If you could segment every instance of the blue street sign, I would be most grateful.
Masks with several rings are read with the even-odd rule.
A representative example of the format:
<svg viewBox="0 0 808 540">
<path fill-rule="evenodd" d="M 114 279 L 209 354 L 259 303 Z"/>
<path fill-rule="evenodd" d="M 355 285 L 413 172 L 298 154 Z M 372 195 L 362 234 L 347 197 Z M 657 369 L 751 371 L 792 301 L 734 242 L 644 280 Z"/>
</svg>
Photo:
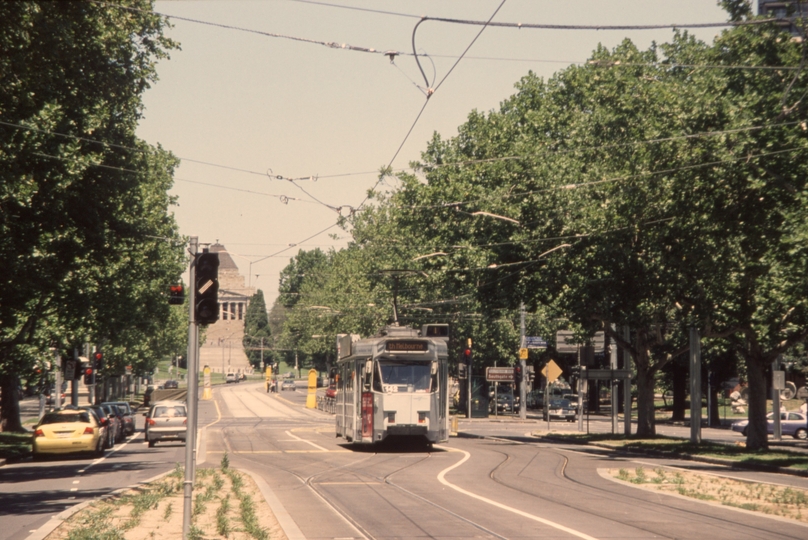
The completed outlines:
<svg viewBox="0 0 808 540">
<path fill-rule="evenodd" d="M 527 336 L 523 339 L 525 339 L 525 347 L 529 349 L 547 349 L 547 342 L 543 338 L 535 336 Z"/>
</svg>

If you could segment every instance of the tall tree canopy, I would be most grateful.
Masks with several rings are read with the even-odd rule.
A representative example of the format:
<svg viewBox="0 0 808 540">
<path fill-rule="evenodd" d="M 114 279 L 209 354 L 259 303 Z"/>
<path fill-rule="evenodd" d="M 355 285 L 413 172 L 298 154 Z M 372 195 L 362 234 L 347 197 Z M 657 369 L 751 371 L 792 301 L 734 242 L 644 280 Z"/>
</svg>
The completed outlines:
<svg viewBox="0 0 808 540">
<path fill-rule="evenodd" d="M 166 286 L 180 277 L 183 257 L 177 226 L 168 208 L 174 202 L 167 194 L 177 160 L 166 151 L 146 145 L 134 135 L 142 110 L 142 94 L 156 79 L 155 64 L 177 45 L 163 36 L 164 20 L 151 13 L 152 1 L 134 0 L 125 3 L 136 10 L 85 2 L 5 2 L 0 5 L 0 178 L 0 257 L 5 261 L 0 294 L 0 385 L 3 389 L 2 422 L 4 429 L 19 429 L 14 392 L 18 375 L 35 360 L 48 355 L 49 344 L 66 353 L 86 340 L 105 344 L 127 356 L 127 364 L 152 362 L 164 347 L 154 340 L 171 316 L 165 297 Z"/>
<path fill-rule="evenodd" d="M 261 349 L 265 348 L 272 349 L 271 337 L 271 333 L 263 291 L 259 289 L 251 298 L 247 310 L 245 317 L 245 328 L 243 342 L 245 348 L 245 352 L 252 366 L 260 369 L 262 361 L 268 361 L 271 359 L 268 352 Z"/>
<path fill-rule="evenodd" d="M 750 382 L 750 449 L 766 447 L 766 371 L 775 358 L 808 338 L 808 281 L 803 278 L 807 255 L 808 129 L 805 97 L 808 93 L 808 43 L 794 39 L 773 23 L 727 29 L 710 45 L 675 31 L 670 42 L 641 51 L 628 39 L 612 50 L 598 47 L 585 65 L 567 68 L 546 81 L 528 73 L 498 110 L 485 114 L 473 111 L 451 140 L 433 136 L 413 174 L 399 174 L 400 189 L 375 198 L 375 205 L 350 218 L 355 244 L 331 257 L 333 279 L 308 287 L 305 279 L 298 293 L 342 313 L 375 303 L 373 272 L 382 267 L 414 271 L 406 302 L 425 308 L 452 306 L 481 320 L 495 343 L 507 343 L 495 321 L 511 320 L 520 301 L 545 317 L 541 332 L 552 332 L 556 320 L 586 335 L 602 330 L 631 353 L 637 370 L 639 434 L 654 435 L 654 389 L 661 369 L 687 349 L 688 328 L 697 327 L 704 338 L 725 340 L 721 346 L 745 359 Z M 742 2 L 725 2 L 737 21 L 750 17 Z M 297 312 L 294 324 L 325 318 Z M 332 319 L 351 326 L 344 315 Z M 618 329 L 631 328 L 629 340 Z"/>
</svg>

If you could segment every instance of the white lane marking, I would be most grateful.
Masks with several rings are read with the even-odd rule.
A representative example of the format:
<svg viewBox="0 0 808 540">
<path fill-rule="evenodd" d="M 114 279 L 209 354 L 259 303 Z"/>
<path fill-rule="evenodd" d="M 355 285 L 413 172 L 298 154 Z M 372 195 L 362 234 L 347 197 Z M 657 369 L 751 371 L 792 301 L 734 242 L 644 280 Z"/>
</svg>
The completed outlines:
<svg viewBox="0 0 808 540">
<path fill-rule="evenodd" d="M 285 431 L 285 432 L 288 436 L 292 437 L 298 441 L 304 442 L 322 451 L 324 451 L 328 452 L 328 449 L 325 448 L 305 439 L 298 437 L 290 432 L 291 431 Z"/>
<path fill-rule="evenodd" d="M 443 484 L 463 494 L 501 509 L 549 526 L 585 540 L 599 540 L 594 537 L 554 522 L 505 505 L 496 501 L 489 499 L 468 491 L 447 481 L 444 476 L 449 472 L 465 463 L 470 457 L 470 453 L 463 450 L 459 449 L 436 445 L 436 447 L 451 451 L 461 452 L 465 455 L 459 462 L 445 469 L 438 474 L 437 479 Z"/>
<path fill-rule="evenodd" d="M 79 484 L 81 482 L 78 480 L 76 480 L 71 483 L 75 484 Z"/>
<path fill-rule="evenodd" d="M 70 490 L 71 492 L 75 492 L 78 491 L 78 488 L 71 488 Z"/>
</svg>

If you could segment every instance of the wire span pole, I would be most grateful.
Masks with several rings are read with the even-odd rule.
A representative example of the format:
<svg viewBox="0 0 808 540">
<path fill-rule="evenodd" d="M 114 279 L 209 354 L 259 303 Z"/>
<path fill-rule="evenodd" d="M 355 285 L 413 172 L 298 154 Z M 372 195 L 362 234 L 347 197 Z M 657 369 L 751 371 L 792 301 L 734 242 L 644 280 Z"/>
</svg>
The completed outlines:
<svg viewBox="0 0 808 540">
<path fill-rule="evenodd" d="M 197 402 L 198 364 L 198 328 L 195 316 L 195 288 L 196 260 L 198 249 L 198 237 L 192 236 L 190 240 L 190 249 L 191 259 L 189 275 L 189 316 L 187 382 L 187 396 L 186 400 L 187 418 L 187 426 L 185 446 L 185 457 L 183 515 L 183 538 L 187 539 L 190 532 L 192 512 L 192 500 L 194 476 L 194 455 L 197 421 L 196 406 Z"/>
</svg>

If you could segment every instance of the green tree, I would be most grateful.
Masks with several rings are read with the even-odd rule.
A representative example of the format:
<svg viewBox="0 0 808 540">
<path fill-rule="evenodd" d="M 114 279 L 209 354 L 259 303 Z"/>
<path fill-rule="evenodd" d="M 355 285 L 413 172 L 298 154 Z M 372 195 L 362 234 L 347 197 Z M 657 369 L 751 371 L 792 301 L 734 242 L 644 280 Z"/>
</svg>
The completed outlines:
<svg viewBox="0 0 808 540">
<path fill-rule="evenodd" d="M 182 254 L 174 220 L 167 211 L 172 201 L 166 194 L 176 160 L 162 149 L 149 147 L 135 138 L 135 129 L 142 110 L 141 94 L 156 80 L 155 63 L 176 45 L 163 36 L 164 19 L 151 13 L 152 1 L 134 0 L 128 3 L 132 10 L 83 2 L 13 2 L 0 4 L 0 111 L 0 176 L 3 180 L 0 196 L 0 255 L 6 263 L 0 294 L 0 385 L 3 397 L 0 418 L 3 430 L 21 430 L 15 392 L 17 376 L 36 361 L 48 357 L 50 344 L 66 353 L 85 341 L 119 340 L 119 330 L 130 325 L 141 330 L 138 344 L 169 316 L 164 287 L 179 277 Z"/>
<path fill-rule="evenodd" d="M 431 256 L 422 266 L 462 286 L 474 285 L 483 312 L 513 307 L 522 298 L 580 326 L 586 334 L 602 329 L 631 353 L 637 369 L 639 434 L 654 435 L 654 390 L 660 370 L 687 347 L 687 327 L 697 326 L 704 337 L 727 337 L 747 359 L 750 380 L 762 386 L 765 369 L 777 355 L 805 339 L 804 281 L 798 278 L 798 268 L 804 268 L 805 192 L 803 161 L 793 160 L 804 147 L 804 70 L 737 69 L 739 65 L 799 67 L 804 49 L 771 25 L 728 30 L 711 47 L 679 32 L 671 43 L 641 52 L 628 40 L 611 52 L 600 47 L 586 66 L 569 68 L 545 82 L 529 74 L 517 85 L 518 93 L 488 116 L 473 112 L 452 140 L 432 138 L 418 168 L 427 181 L 404 175 L 402 189 L 391 198 L 400 214 L 397 222 L 401 237 L 421 238 Z M 750 417 L 757 427 L 750 430 L 749 447 L 765 446 L 765 393 L 762 387 L 751 389 Z M 623 341 L 619 326 L 632 327 L 631 341 Z M 729 66 L 691 69 L 681 65 Z"/>
<path fill-rule="evenodd" d="M 262 360 L 267 362 L 271 359 L 270 355 L 261 349 L 266 347 L 271 349 L 272 345 L 271 340 L 271 332 L 263 293 L 260 289 L 251 297 L 245 317 L 245 334 L 243 340 L 243 344 L 245 348 L 245 352 L 251 364 L 256 368 L 260 369 Z"/>
</svg>

